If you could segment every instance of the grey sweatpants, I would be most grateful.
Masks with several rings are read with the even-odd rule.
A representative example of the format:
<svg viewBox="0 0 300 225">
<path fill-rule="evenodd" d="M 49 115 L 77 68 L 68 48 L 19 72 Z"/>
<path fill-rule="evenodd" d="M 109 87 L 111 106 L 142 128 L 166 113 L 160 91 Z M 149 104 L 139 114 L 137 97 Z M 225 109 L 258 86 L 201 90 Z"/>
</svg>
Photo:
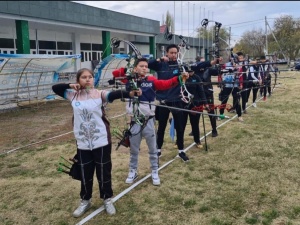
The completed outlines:
<svg viewBox="0 0 300 225">
<path fill-rule="evenodd" d="M 155 123 L 155 118 L 150 118 L 152 119 L 149 119 L 146 125 L 142 131 L 140 133 L 141 127 L 141 125 L 135 123 L 131 128 L 130 131 L 132 135 L 130 137 L 130 159 L 129 168 L 132 169 L 137 169 L 138 167 L 138 158 L 142 137 L 144 137 L 148 146 L 149 160 L 151 165 L 151 169 L 154 170 L 158 169 L 158 160 L 156 142 L 156 135 L 154 121 Z"/>
</svg>

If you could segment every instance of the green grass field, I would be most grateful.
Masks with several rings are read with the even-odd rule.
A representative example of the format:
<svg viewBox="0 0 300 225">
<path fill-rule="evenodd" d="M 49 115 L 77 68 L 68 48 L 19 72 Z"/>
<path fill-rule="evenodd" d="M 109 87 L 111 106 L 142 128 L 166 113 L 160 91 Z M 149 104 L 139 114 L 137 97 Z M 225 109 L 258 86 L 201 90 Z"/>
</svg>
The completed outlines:
<svg viewBox="0 0 300 225">
<path fill-rule="evenodd" d="M 218 129 L 219 136 L 215 138 L 207 137 L 208 151 L 192 147 L 186 152 L 191 162 L 185 163 L 178 158 L 160 171 L 161 186 L 152 186 L 151 177 L 114 203 L 118 213 L 114 216 L 108 216 L 105 212 L 101 212 L 85 224 L 138 225 L 142 224 L 165 225 L 245 225 L 249 224 L 278 225 L 300 225 L 300 177 L 300 150 L 299 139 L 300 135 L 299 122 L 300 109 L 299 105 L 300 73 L 294 72 L 286 72 L 279 75 L 278 83 L 271 97 L 257 103 L 257 108 L 250 107 L 247 114 L 243 115 L 244 123 L 239 122 L 236 118 Z M 72 213 L 79 204 L 80 183 L 67 175 L 56 171 L 60 156 L 67 158 L 72 157 L 76 150 L 73 134 L 71 133 L 49 140 L 44 140 L 72 131 L 71 121 L 72 113 L 70 104 L 66 101 L 53 101 L 30 108 L 10 112 L 0 113 L 0 188 L 0 224 L 7 225 L 24 224 L 43 225 L 68 225 L 75 224 L 101 206 L 97 184 L 95 179 L 92 201 L 93 207 L 82 217 L 77 219 L 72 217 Z M 124 183 L 128 173 L 129 149 L 122 147 L 115 151 L 117 141 L 114 137 L 112 150 L 113 168 L 113 188 L 116 196 L 130 186 Z M 160 162 L 161 166 L 175 158 L 177 153 L 168 134 L 170 128 L 167 128 Z M 139 160 L 139 180 L 151 173 L 146 144 L 143 140 Z M 125 111 L 124 102 L 116 101 L 107 108 L 108 117 L 112 117 Z M 111 128 L 124 127 L 124 116 L 116 119 L 111 119 Z M 189 135 L 191 125 L 187 124 L 185 148 L 194 142 Z M 209 119 L 205 116 L 206 132 L 210 131 Z M 26 145 L 31 145 L 6 154 L 4 152 Z M 236 114 L 225 112 L 230 118 Z M 202 122 L 200 123 L 201 136 L 203 134 Z M 226 120 L 218 121 L 219 126 Z M 43 141 L 38 144 L 33 144 L 39 141 Z"/>
</svg>

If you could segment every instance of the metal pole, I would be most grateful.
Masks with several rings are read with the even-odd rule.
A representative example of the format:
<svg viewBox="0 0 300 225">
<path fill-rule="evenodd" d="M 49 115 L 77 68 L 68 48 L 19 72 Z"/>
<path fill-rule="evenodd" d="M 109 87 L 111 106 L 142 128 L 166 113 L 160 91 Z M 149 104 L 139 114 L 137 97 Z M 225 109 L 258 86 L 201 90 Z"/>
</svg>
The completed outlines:
<svg viewBox="0 0 300 225">
<path fill-rule="evenodd" d="M 174 19 L 173 17 L 174 23 L 174 31 L 173 29 L 174 38 L 173 36 L 174 43 L 175 45 L 175 29 L 176 31 L 175 26 L 175 0 L 174 2 Z"/>
<path fill-rule="evenodd" d="M 231 48 L 230 44 L 231 38 L 231 27 L 229 27 L 229 43 L 228 41 L 229 45 L 229 48 Z"/>
<path fill-rule="evenodd" d="M 182 8 L 182 0 L 181 2 L 181 35 L 183 35 L 183 21 Z"/>
<path fill-rule="evenodd" d="M 265 29 L 266 43 L 266 50 L 265 54 L 268 55 L 268 46 L 267 33 L 267 18 L 265 15 Z"/>
<path fill-rule="evenodd" d="M 199 37 L 199 56 L 201 56 L 201 49 L 200 42 L 201 30 L 200 29 L 201 29 L 199 25 L 199 34 L 198 33 Z M 199 20 L 200 23 L 201 20 L 201 8 L 200 6 Z"/>
<path fill-rule="evenodd" d="M 189 1 L 188 4 L 188 36 L 187 34 L 188 38 L 188 43 L 189 41 Z"/>
</svg>

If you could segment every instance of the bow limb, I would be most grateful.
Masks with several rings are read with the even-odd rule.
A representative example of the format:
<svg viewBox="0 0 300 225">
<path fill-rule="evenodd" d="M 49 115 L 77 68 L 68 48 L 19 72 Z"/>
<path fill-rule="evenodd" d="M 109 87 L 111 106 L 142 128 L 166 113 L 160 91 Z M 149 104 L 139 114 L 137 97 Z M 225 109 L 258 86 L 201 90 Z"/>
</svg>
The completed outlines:
<svg viewBox="0 0 300 225">
<path fill-rule="evenodd" d="M 186 71 L 183 64 L 183 59 L 187 50 L 189 49 L 187 42 L 184 37 L 180 35 L 179 38 L 181 39 L 181 43 L 178 45 L 179 49 L 177 57 L 177 62 L 181 70 L 181 72 L 183 72 L 185 73 Z M 194 96 L 189 92 L 185 85 L 186 77 L 184 77 L 182 76 L 179 80 L 181 85 L 180 89 L 180 93 L 182 97 L 181 100 L 188 104 L 190 104 L 192 101 Z"/>
<path fill-rule="evenodd" d="M 118 47 L 120 43 L 121 42 L 122 42 L 130 46 L 130 53 L 126 67 L 126 76 L 129 83 L 130 90 L 137 90 L 139 89 L 138 84 L 138 75 L 133 71 L 134 67 L 135 66 L 138 59 L 142 58 L 142 55 L 138 48 L 131 42 L 126 40 L 115 38 L 111 38 L 111 43 L 112 47 Z M 140 110 L 139 99 L 136 95 L 133 98 L 132 108 L 133 106 L 133 113 L 132 111 L 133 117 L 135 122 L 140 125 L 143 126 L 145 121 L 145 116 L 141 109 Z M 134 55 L 132 54 L 135 53 Z"/>
</svg>

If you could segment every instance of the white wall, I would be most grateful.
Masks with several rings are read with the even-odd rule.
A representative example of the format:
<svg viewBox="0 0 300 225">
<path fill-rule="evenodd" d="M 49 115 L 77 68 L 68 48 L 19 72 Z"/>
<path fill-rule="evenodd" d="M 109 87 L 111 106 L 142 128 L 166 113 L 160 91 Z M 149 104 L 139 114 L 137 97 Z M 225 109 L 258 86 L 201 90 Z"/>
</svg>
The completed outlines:
<svg viewBox="0 0 300 225">
<path fill-rule="evenodd" d="M 83 43 L 87 43 L 102 44 L 102 36 L 101 34 L 97 35 L 87 34 L 80 34 L 80 42 Z"/>
<path fill-rule="evenodd" d="M 139 49 L 139 50 L 141 53 L 142 54 L 150 54 L 150 49 L 149 45 L 137 44 L 134 45 Z"/>
</svg>

